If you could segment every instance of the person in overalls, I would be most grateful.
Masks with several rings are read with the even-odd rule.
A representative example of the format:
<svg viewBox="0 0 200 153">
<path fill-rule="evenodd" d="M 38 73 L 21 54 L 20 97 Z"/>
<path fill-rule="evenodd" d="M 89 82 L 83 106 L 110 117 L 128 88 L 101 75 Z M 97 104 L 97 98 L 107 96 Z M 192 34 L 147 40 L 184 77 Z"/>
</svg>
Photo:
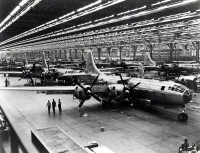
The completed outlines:
<svg viewBox="0 0 200 153">
<path fill-rule="evenodd" d="M 51 104 L 50 100 L 48 100 L 46 107 L 48 107 L 48 112 L 50 115 Z"/>
</svg>

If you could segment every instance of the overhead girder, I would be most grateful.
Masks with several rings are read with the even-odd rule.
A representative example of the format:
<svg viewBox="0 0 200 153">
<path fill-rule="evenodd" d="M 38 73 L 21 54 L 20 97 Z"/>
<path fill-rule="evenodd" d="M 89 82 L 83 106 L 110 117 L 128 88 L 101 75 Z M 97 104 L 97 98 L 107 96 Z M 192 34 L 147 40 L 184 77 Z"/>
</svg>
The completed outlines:
<svg viewBox="0 0 200 153">
<path fill-rule="evenodd" d="M 171 31 L 169 30 L 165 32 L 170 33 L 167 35 L 162 34 L 162 38 L 159 37 L 161 36 L 156 36 L 154 32 L 148 32 L 143 35 L 142 34 L 142 33 L 138 35 L 137 33 L 130 33 L 129 34 L 130 30 L 125 31 L 109 32 L 111 33 L 102 34 L 87 36 L 81 38 L 79 37 L 74 39 L 73 37 L 71 38 L 67 38 L 67 41 L 65 36 L 55 40 L 58 42 L 61 41 L 64 41 L 60 43 L 64 43 L 68 44 L 63 46 L 67 46 L 76 47 L 77 45 L 81 46 L 107 44 L 107 45 L 112 44 L 119 44 L 122 42 L 125 44 L 131 43 L 134 41 L 138 43 L 143 44 L 147 43 L 148 42 L 144 42 L 144 37 L 146 40 L 149 39 L 148 43 L 151 44 L 158 44 L 163 43 L 161 44 L 166 44 L 177 41 L 181 43 L 185 43 L 188 41 L 194 41 L 192 40 L 187 40 L 187 38 L 186 36 L 183 40 L 181 32 L 178 36 L 174 35 L 176 36 L 173 35 L 174 30 L 172 27 Z M 199 31 L 196 31 L 196 33 L 194 33 L 194 37 L 199 37 Z M 48 41 L 44 41 L 44 45 L 46 43 L 48 43 Z M 157 38 L 157 41 L 153 41 L 151 42 L 150 40 L 156 40 Z M 160 42 L 159 40 L 160 39 L 164 42 Z M 50 43 L 54 42 L 51 39 Z M 155 30 L 155 27 L 152 28 Z M 37 43 L 40 44 L 41 44 L 41 42 Z M 144 31 L 145 31 L 144 27 L 143 30 Z M 148 31 L 150 30 L 148 27 Z M 194 29 L 193 25 L 192 28 Z M 183 36 L 185 35 L 184 33 Z M 170 34 L 171 32 L 171 36 Z"/>
</svg>

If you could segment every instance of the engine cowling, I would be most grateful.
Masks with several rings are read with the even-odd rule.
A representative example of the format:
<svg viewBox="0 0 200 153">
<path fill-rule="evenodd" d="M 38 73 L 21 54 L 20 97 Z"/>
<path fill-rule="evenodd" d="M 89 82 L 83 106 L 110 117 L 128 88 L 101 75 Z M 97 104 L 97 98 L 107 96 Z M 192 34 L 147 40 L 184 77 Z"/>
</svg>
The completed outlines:
<svg viewBox="0 0 200 153">
<path fill-rule="evenodd" d="M 73 92 L 74 97 L 75 97 L 80 100 L 82 101 L 89 100 L 91 97 L 91 93 L 90 95 L 91 91 L 91 87 L 88 85 L 84 85 L 85 90 L 78 86 L 78 85 L 75 87 L 74 94 Z"/>
<path fill-rule="evenodd" d="M 118 96 L 124 93 L 124 92 L 128 92 L 128 89 L 125 85 L 125 88 L 123 84 L 116 84 L 114 85 L 109 85 L 107 89 L 110 95 L 114 97 Z"/>
</svg>

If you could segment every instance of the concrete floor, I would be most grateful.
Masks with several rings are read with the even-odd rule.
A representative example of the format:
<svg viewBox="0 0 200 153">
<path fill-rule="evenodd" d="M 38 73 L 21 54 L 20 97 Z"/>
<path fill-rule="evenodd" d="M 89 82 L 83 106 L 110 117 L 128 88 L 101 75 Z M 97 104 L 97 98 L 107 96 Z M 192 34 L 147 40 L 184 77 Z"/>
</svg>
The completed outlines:
<svg viewBox="0 0 200 153">
<path fill-rule="evenodd" d="M 116 105 L 114 110 L 102 109 L 102 108 L 100 103 L 93 99 L 86 101 L 82 108 L 82 110 L 88 115 L 84 117 L 80 117 L 80 113 L 76 109 L 79 103 L 78 100 L 73 100 L 72 95 L 53 95 L 37 94 L 37 92 L 31 91 L 12 91 L 0 90 L 0 105 L 6 105 L 15 109 L 19 116 L 14 116 L 24 135 L 31 136 L 30 130 L 48 127 L 57 125 L 68 134 L 72 137 L 80 144 L 83 146 L 87 146 L 89 141 L 96 141 L 99 145 L 103 145 L 118 153 L 176 153 L 186 137 L 190 144 L 200 141 L 200 95 L 199 93 L 193 100 L 195 100 L 187 105 L 189 118 L 188 122 L 179 122 L 177 119 L 178 110 L 166 110 L 162 108 L 140 108 L 136 109 L 120 105 L 121 104 Z M 60 115 L 56 107 L 56 114 L 48 114 L 46 105 L 47 100 L 56 100 L 61 99 L 62 103 L 62 112 Z M 16 86 L 23 83 L 16 82 L 18 78 L 10 78 L 11 85 Z M 5 77 L 0 77 L 0 86 L 4 85 Z M 105 131 L 100 131 L 101 127 L 104 127 Z"/>
</svg>

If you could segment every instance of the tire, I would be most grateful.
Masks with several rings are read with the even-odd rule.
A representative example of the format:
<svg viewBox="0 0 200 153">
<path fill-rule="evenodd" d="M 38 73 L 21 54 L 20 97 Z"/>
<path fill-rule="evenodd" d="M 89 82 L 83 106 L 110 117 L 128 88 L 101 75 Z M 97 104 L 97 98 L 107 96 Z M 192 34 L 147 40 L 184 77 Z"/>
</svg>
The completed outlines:
<svg viewBox="0 0 200 153">
<path fill-rule="evenodd" d="M 179 116 L 178 117 L 179 121 L 184 122 L 186 122 L 188 119 L 188 115 L 185 113 L 181 113 L 177 115 Z"/>
</svg>

